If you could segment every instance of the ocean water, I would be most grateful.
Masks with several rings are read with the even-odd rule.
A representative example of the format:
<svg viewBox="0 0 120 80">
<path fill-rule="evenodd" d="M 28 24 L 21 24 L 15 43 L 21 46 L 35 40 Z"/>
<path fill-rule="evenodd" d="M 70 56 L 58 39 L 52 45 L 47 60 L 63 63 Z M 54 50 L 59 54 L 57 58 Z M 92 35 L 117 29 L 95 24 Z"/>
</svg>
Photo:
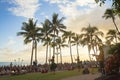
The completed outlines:
<svg viewBox="0 0 120 80">
<path fill-rule="evenodd" d="M 10 62 L 0 62 L 0 66 L 9 66 L 10 64 Z"/>
<path fill-rule="evenodd" d="M 12 62 L 13 65 L 26 65 L 30 64 L 26 62 L 21 62 L 23 63 L 19 62 L 21 63 L 17 62 Z M 0 62 L 0 66 L 10 66 L 11 62 Z"/>
</svg>

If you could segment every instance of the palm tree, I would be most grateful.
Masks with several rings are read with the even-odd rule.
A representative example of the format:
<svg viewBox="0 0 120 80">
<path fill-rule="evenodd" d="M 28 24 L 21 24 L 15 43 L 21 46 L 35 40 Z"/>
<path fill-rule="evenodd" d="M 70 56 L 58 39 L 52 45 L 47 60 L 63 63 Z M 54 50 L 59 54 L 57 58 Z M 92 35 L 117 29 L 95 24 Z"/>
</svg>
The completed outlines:
<svg viewBox="0 0 120 80">
<path fill-rule="evenodd" d="M 51 26 L 51 30 L 50 28 L 49 32 L 53 32 L 53 45 L 54 43 L 53 50 L 53 58 L 55 54 L 55 39 L 59 34 L 59 32 L 63 32 L 64 30 L 65 28 L 66 30 L 66 25 L 65 27 L 63 23 L 62 25 L 62 21 L 64 20 L 64 17 L 60 18 L 59 20 L 58 15 L 59 14 L 54 13 L 52 17 Z"/>
<path fill-rule="evenodd" d="M 81 34 L 82 37 L 82 41 L 81 42 L 83 46 L 87 45 L 88 47 L 89 58 L 91 61 L 91 57 L 90 54 L 91 56 L 90 52 L 92 48 L 93 50 L 95 55 L 95 50 L 94 49 L 95 45 L 94 42 L 97 41 L 95 42 L 100 41 L 98 42 L 102 43 L 102 40 L 97 36 L 99 35 L 103 36 L 103 32 L 99 31 L 97 27 L 91 27 L 90 25 L 86 28 L 82 28 L 82 32 L 83 32 L 85 33 Z"/>
<path fill-rule="evenodd" d="M 51 24 L 47 18 L 44 22 L 43 24 L 42 22 L 42 25 L 41 32 L 43 36 L 42 41 L 43 42 L 45 43 L 43 45 L 45 46 L 46 44 L 46 59 L 45 63 L 47 64 L 48 56 L 48 48 L 51 41 L 50 37 L 50 33 L 47 32 L 50 30 Z"/>
<path fill-rule="evenodd" d="M 52 44 L 52 40 L 51 37 L 48 37 L 48 39 L 46 43 L 48 43 L 49 51 L 49 57 L 48 61 L 49 59 L 49 63 L 50 65 L 51 55 L 51 49 L 52 45 L 50 44 Z"/>
<path fill-rule="evenodd" d="M 116 10 L 120 13 L 120 0 L 111 0 L 112 4 L 111 7 Z M 95 0 L 95 2 L 100 4 L 100 6 L 103 4 L 107 3 L 108 0 Z"/>
<path fill-rule="evenodd" d="M 62 53 L 61 48 L 63 47 L 67 47 L 66 43 L 65 45 L 65 40 L 60 37 L 59 36 L 56 40 L 56 44 L 59 46 L 57 47 L 60 51 L 60 55 L 61 65 L 62 63 Z"/>
<path fill-rule="evenodd" d="M 76 34 L 71 38 L 73 38 L 73 42 L 72 40 L 73 45 L 76 45 L 77 55 L 77 59 L 79 62 L 79 49 L 78 48 L 81 42 L 81 40 L 82 36 L 78 34 Z"/>
<path fill-rule="evenodd" d="M 114 30 L 110 29 L 107 33 L 107 37 L 106 38 L 108 42 L 109 40 L 111 44 L 112 41 L 113 43 L 117 43 L 118 41 L 119 39 L 120 41 L 120 39 L 119 35 L 118 35 L 116 30 Z M 115 42 L 114 41 L 115 39 Z"/>
<path fill-rule="evenodd" d="M 72 40 L 73 45 L 76 45 L 77 55 L 77 60 L 76 58 L 77 63 L 78 67 L 77 65 L 79 71 L 80 69 L 80 61 L 79 52 L 79 48 L 78 50 L 80 43 L 81 45 L 81 40 L 82 36 L 79 34 L 75 34 L 73 37 L 73 42 Z"/>
<path fill-rule="evenodd" d="M 33 59 L 33 54 L 35 50 L 35 61 L 37 64 L 37 43 L 40 39 L 41 35 L 40 32 L 39 34 L 40 28 L 36 27 L 36 25 L 37 21 L 34 22 L 33 19 L 30 18 L 28 21 L 28 24 L 27 22 L 23 22 L 23 26 L 22 26 L 21 30 L 24 30 L 22 31 L 17 33 L 18 36 L 21 35 L 24 37 L 25 37 L 24 42 L 26 44 L 30 43 L 31 42 L 32 42 L 32 46 L 31 59 L 30 65 L 32 65 Z"/>
<path fill-rule="evenodd" d="M 63 38 L 64 39 L 68 39 L 68 43 L 70 50 L 71 61 L 72 65 L 73 63 L 72 51 L 71 44 L 72 38 L 74 35 L 74 33 L 70 31 L 65 31 L 63 35 L 62 34 Z"/>
<path fill-rule="evenodd" d="M 103 18 L 107 19 L 111 18 L 117 31 L 119 34 L 119 30 L 115 22 L 115 14 L 116 16 L 115 10 L 111 9 L 107 9 L 104 14 Z"/>
<path fill-rule="evenodd" d="M 101 46 L 103 46 L 103 44 L 102 39 L 98 36 L 100 35 L 95 34 L 97 35 L 93 35 L 95 36 L 92 41 L 92 48 L 95 56 L 96 55 L 97 55 L 98 48 Z M 101 35 L 102 35 L 102 34 L 101 33 Z"/>
</svg>

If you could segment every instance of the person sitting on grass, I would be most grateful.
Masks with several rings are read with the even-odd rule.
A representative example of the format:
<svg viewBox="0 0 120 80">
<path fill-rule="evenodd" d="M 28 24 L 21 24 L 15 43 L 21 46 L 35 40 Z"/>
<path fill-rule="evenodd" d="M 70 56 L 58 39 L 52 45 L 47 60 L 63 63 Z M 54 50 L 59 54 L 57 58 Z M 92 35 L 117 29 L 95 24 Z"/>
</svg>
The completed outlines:
<svg viewBox="0 0 120 80">
<path fill-rule="evenodd" d="M 88 64 L 86 63 L 84 63 L 84 69 L 82 73 L 85 74 L 89 74 Z"/>
</svg>

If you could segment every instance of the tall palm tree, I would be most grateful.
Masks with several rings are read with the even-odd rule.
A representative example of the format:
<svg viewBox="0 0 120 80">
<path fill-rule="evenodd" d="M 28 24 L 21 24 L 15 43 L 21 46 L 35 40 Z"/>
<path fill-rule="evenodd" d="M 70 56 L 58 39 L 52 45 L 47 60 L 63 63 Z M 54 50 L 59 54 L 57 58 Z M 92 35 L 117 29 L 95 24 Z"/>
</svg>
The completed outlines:
<svg viewBox="0 0 120 80">
<path fill-rule="evenodd" d="M 61 48 L 63 47 L 67 47 L 66 43 L 65 45 L 65 40 L 60 37 L 59 36 L 56 40 L 56 44 L 58 45 L 58 49 L 60 50 L 60 55 L 61 65 L 62 63 L 62 53 Z"/>
<path fill-rule="evenodd" d="M 64 39 L 68 39 L 68 43 L 70 50 L 71 61 L 72 65 L 73 63 L 72 50 L 71 46 L 73 46 L 71 44 L 72 38 L 74 35 L 75 34 L 71 31 L 65 31 L 63 35 L 62 34 L 63 38 Z"/>
<path fill-rule="evenodd" d="M 83 32 L 85 33 L 81 34 L 82 38 L 82 41 L 81 42 L 83 46 L 87 45 L 88 47 L 89 58 L 91 61 L 91 57 L 90 54 L 91 56 L 90 52 L 92 48 L 95 54 L 94 48 L 95 46 L 94 45 L 94 41 L 96 41 L 96 40 L 101 42 L 101 39 L 97 36 L 99 35 L 103 36 L 103 32 L 99 31 L 98 28 L 93 26 L 92 28 L 89 24 L 89 26 L 85 28 L 86 27 L 82 28 L 82 32 Z"/>
<path fill-rule="evenodd" d="M 81 42 L 81 40 L 82 36 L 78 34 L 75 34 L 73 37 L 73 42 L 72 40 L 73 45 L 76 45 L 77 55 L 77 60 L 79 63 L 79 49 L 78 48 Z"/>
<path fill-rule="evenodd" d="M 54 13 L 52 17 L 52 21 L 48 20 L 51 22 L 51 30 L 50 28 L 49 32 L 53 32 L 53 44 L 55 44 L 55 38 L 59 35 L 59 32 L 63 32 L 66 28 L 66 25 L 65 27 L 63 23 L 62 23 L 64 19 L 64 17 L 60 18 L 59 20 L 58 15 L 59 14 Z M 53 58 L 55 54 L 55 45 L 53 47 Z"/>
<path fill-rule="evenodd" d="M 92 41 L 92 48 L 95 56 L 96 54 L 97 56 L 97 52 L 100 46 L 104 46 L 103 45 L 102 39 L 98 36 L 100 35 L 95 34 L 97 35 L 93 35 L 95 36 Z"/>
<path fill-rule="evenodd" d="M 50 30 L 51 24 L 47 18 L 44 22 L 43 24 L 42 22 L 42 25 L 41 32 L 43 36 L 42 41 L 43 42 L 45 43 L 43 45 L 45 46 L 46 44 L 46 59 L 45 63 L 47 64 L 48 56 L 48 48 L 51 41 L 50 37 L 50 33 L 47 32 Z"/>
<path fill-rule="evenodd" d="M 117 31 L 119 33 L 120 33 L 118 27 L 115 22 L 115 14 L 116 16 L 115 10 L 111 9 L 107 9 L 104 14 L 103 18 L 107 19 L 111 18 Z"/>
<path fill-rule="evenodd" d="M 111 44 L 113 42 L 114 43 L 118 43 L 118 39 L 119 41 L 120 39 L 119 35 L 118 35 L 116 30 L 114 30 L 110 29 L 107 33 L 107 37 L 106 38 L 108 42 L 109 40 Z M 114 40 L 115 40 L 115 41 L 114 42 Z"/>
<path fill-rule="evenodd" d="M 22 31 L 17 33 L 18 37 L 20 35 L 24 37 L 25 37 L 24 42 L 26 44 L 30 43 L 31 41 L 32 43 L 32 47 L 31 58 L 30 65 L 32 65 L 33 59 L 33 54 L 35 50 L 35 61 L 37 64 L 37 43 L 40 39 L 41 37 L 41 33 L 39 33 L 40 29 L 41 28 L 36 27 L 36 25 L 37 21 L 34 22 L 33 19 L 30 18 L 28 21 L 28 24 L 27 22 L 23 22 L 23 25 L 21 29 Z"/>
</svg>

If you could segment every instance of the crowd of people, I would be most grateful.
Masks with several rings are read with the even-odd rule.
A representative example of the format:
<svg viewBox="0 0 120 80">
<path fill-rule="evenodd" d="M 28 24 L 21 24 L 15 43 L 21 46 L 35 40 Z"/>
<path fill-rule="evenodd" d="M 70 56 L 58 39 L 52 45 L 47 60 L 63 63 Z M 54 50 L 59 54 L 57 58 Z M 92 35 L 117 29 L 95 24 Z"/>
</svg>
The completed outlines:
<svg viewBox="0 0 120 80">
<path fill-rule="evenodd" d="M 29 73 L 36 72 L 46 73 L 52 70 L 50 70 L 50 65 L 48 64 L 40 65 L 42 64 L 34 65 L 25 65 L 27 66 L 23 65 L 25 66 L 14 65 L 10 64 L 9 66 L 0 66 L 0 76 L 9 75 L 16 75 Z M 69 64 L 71 63 L 66 63 L 62 64 L 60 63 L 55 65 L 57 65 L 57 66 L 55 70 L 57 71 L 68 70 L 72 70 L 77 69 L 77 65 L 79 65 L 77 63 Z M 97 67 L 97 64 L 94 60 L 94 65 L 92 64 L 91 66 L 91 62 L 87 61 L 82 61 L 79 63 L 81 66 L 81 68 L 87 68 L 92 66 Z"/>
</svg>

